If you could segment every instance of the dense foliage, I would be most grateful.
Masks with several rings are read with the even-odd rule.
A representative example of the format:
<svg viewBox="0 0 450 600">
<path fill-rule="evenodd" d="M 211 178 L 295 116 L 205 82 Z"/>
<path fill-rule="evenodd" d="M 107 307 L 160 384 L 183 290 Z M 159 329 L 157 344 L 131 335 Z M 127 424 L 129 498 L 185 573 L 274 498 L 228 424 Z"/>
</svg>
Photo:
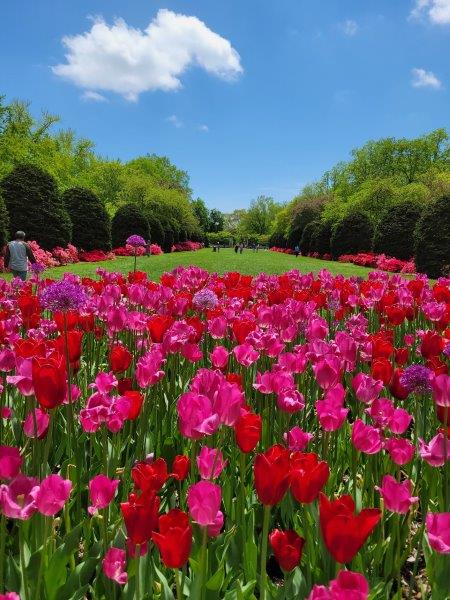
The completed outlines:
<svg viewBox="0 0 450 600">
<path fill-rule="evenodd" d="M 426 273 L 428 276 L 436 278 L 443 274 L 450 275 L 450 196 L 444 196 L 431 203 L 427 206 L 417 224 L 415 232 L 415 261 L 419 272 Z"/>
<path fill-rule="evenodd" d="M 104 204 L 96 194 L 86 188 L 74 187 L 65 191 L 62 197 L 63 202 L 66 208 L 72 223 L 72 244 L 78 248 L 86 251 L 97 250 L 111 250 L 111 221 Z"/>
<path fill-rule="evenodd" d="M 303 229 L 299 244 L 300 248 L 302 254 L 305 255 L 309 254 L 312 250 L 311 249 L 311 241 L 314 234 L 316 230 L 316 226 L 318 225 L 318 221 L 312 221 L 308 223 Z M 298 245 L 298 244 L 295 244 L 294 247 Z"/>
<path fill-rule="evenodd" d="M 9 214 L 11 237 L 18 230 L 24 230 L 28 238 L 38 241 L 44 249 L 50 250 L 58 246 L 65 247 L 71 241 L 72 226 L 69 216 L 60 196 L 54 178 L 48 173 L 36 166 L 28 164 L 23 164 L 16 167 L 4 177 L 0 184 L 0 193 L 4 201 Z"/>
<path fill-rule="evenodd" d="M 127 239 L 132 235 L 138 235 L 147 241 L 154 241 L 159 242 L 151 238 L 148 220 L 138 205 L 129 203 L 124 205 L 119 208 L 112 219 L 111 228 L 111 235 L 113 248 L 117 248 L 125 245 Z"/>
<path fill-rule="evenodd" d="M 377 225 L 374 236 L 374 251 L 377 253 L 384 253 L 398 258 L 403 260 L 407 260 L 414 256 L 414 231 L 422 210 L 420 204 L 407 200 L 401 202 L 392 206 L 383 213 Z"/>
<path fill-rule="evenodd" d="M 313 227 L 310 243 L 310 252 L 317 253 L 322 256 L 331 254 L 331 247 L 332 225 L 329 221 L 322 220 L 314 222 L 314 229 Z"/>
<path fill-rule="evenodd" d="M 9 238 L 9 215 L 4 202 L 2 195 L 0 193 L 0 249 L 4 247 L 7 242 Z"/>
<path fill-rule="evenodd" d="M 362 212 L 355 211 L 348 214 L 337 223 L 333 230 L 331 241 L 331 253 L 334 259 L 340 258 L 339 256 L 347 254 L 357 254 L 361 252 L 369 251 L 372 249 L 373 233 L 373 226 L 368 216 Z"/>
</svg>

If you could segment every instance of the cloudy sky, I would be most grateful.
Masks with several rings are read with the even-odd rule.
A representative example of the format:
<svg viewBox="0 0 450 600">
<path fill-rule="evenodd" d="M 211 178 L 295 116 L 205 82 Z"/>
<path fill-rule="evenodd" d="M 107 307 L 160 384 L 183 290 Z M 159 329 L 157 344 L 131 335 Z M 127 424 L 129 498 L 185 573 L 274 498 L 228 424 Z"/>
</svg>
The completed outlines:
<svg viewBox="0 0 450 600">
<path fill-rule="evenodd" d="M 64 125 L 94 140 L 100 154 L 125 160 L 146 152 L 166 155 L 190 173 L 194 194 L 203 197 L 209 205 L 226 211 L 245 206 L 259 194 L 271 195 L 278 201 L 288 201 L 304 184 L 315 179 L 339 160 L 345 160 L 353 147 L 380 136 L 416 136 L 438 127 L 450 127 L 450 0 L 204 0 L 126 0 L 16 0 L 3 3 L 0 45 L 0 94 L 32 100 L 34 112 L 44 108 L 61 116 Z"/>
</svg>

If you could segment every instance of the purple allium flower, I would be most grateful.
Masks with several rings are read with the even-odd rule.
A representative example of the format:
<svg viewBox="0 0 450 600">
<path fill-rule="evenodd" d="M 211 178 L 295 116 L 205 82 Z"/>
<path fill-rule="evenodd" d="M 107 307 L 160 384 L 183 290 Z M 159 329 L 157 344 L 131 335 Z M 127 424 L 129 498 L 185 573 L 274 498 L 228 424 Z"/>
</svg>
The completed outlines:
<svg viewBox="0 0 450 600">
<path fill-rule="evenodd" d="M 433 371 L 422 365 L 416 363 L 405 368 L 404 372 L 400 378 L 400 384 L 410 392 L 414 392 L 423 393 L 431 391 L 430 377 Z"/>
<path fill-rule="evenodd" d="M 128 245 L 130 245 L 134 247 L 146 246 L 146 241 L 141 236 L 137 235 L 132 235 L 127 238 L 126 243 Z"/>
<path fill-rule="evenodd" d="M 45 271 L 46 267 L 42 263 L 36 262 L 31 265 L 31 270 L 33 273 L 34 274 L 39 274 Z"/>
<path fill-rule="evenodd" d="M 444 348 L 443 352 L 445 356 L 449 356 L 450 358 L 450 343 L 448 343 Z"/>
<path fill-rule="evenodd" d="M 41 305 L 46 308 L 54 312 L 63 312 L 71 310 L 77 310 L 83 307 L 87 301 L 87 297 L 84 288 L 79 284 L 63 279 L 47 286 L 43 291 L 40 297 Z"/>
<path fill-rule="evenodd" d="M 193 297 L 193 303 L 195 307 L 202 310 L 213 309 L 217 306 L 218 302 L 218 298 L 214 291 L 207 288 L 203 288 L 203 289 L 195 293 Z"/>
</svg>

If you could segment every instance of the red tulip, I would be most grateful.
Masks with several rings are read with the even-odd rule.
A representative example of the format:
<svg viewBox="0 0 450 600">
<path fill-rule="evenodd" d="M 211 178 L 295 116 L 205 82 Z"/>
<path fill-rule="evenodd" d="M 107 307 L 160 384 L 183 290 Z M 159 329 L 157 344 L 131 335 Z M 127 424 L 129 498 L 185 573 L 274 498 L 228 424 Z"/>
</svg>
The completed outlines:
<svg viewBox="0 0 450 600">
<path fill-rule="evenodd" d="M 238 343 L 239 344 L 243 344 L 245 341 L 248 334 L 255 329 L 256 325 L 253 321 L 247 319 L 237 320 L 237 319 L 233 322 L 232 329 L 233 333 Z"/>
<path fill-rule="evenodd" d="M 298 502 L 309 504 L 317 498 L 319 493 L 323 488 L 327 481 L 329 476 L 329 468 L 326 461 L 320 461 L 315 453 L 308 453 L 296 452 L 291 455 L 291 473 L 290 477 L 291 487 L 291 493 Z"/>
<path fill-rule="evenodd" d="M 395 350 L 395 361 L 397 365 L 397 366 L 401 367 L 405 365 L 408 361 L 409 357 L 409 352 L 408 348 L 404 347 Z"/>
<path fill-rule="evenodd" d="M 386 358 L 377 358 L 372 361 L 371 372 L 373 378 L 379 380 L 383 381 L 384 385 L 388 385 L 392 379 L 393 373 L 393 368 L 391 362 Z"/>
<path fill-rule="evenodd" d="M 261 416 L 254 413 L 248 412 L 240 417 L 237 421 L 234 428 L 235 430 L 236 442 L 242 452 L 247 453 L 253 451 L 259 442 L 261 437 L 262 427 L 262 421 Z"/>
<path fill-rule="evenodd" d="M 64 358 L 60 355 L 55 354 L 51 357 L 45 358 L 37 357 L 33 358 L 32 365 L 32 379 L 35 396 L 40 406 L 46 409 L 51 409 L 62 404 L 66 397 L 67 393 L 67 387 L 65 363 Z"/>
<path fill-rule="evenodd" d="M 161 343 L 165 333 L 173 323 L 174 321 L 173 317 L 168 315 L 154 315 L 148 319 L 147 323 L 147 327 L 149 331 L 152 341 L 156 343 Z"/>
<path fill-rule="evenodd" d="M 136 488 L 145 492 L 151 491 L 158 492 L 164 484 L 168 478 L 168 474 L 166 461 L 162 458 L 158 458 L 153 463 L 139 462 L 131 469 L 132 478 Z"/>
<path fill-rule="evenodd" d="M 160 502 L 159 497 L 151 490 L 144 492 L 139 496 L 133 493 L 129 495 L 128 500 L 120 505 L 126 528 L 129 540 L 135 545 L 143 545 L 151 539 L 152 532 L 156 526 Z"/>
<path fill-rule="evenodd" d="M 269 541 L 275 556 L 281 568 L 285 571 L 291 571 L 298 565 L 301 559 L 303 547 L 305 543 L 304 538 L 300 537 L 295 531 L 291 530 L 283 531 L 276 529 L 271 532 L 269 536 Z"/>
<path fill-rule="evenodd" d="M 443 351 L 444 347 L 444 341 L 443 337 L 434 331 L 426 331 L 422 339 L 420 347 L 420 351 L 423 357 L 429 359 L 433 357 L 437 356 Z"/>
<path fill-rule="evenodd" d="M 118 387 L 117 387 L 119 395 L 125 395 L 126 392 L 131 391 L 132 391 L 133 385 L 132 379 L 128 377 L 126 377 L 118 379 Z"/>
<path fill-rule="evenodd" d="M 188 475 L 190 467 L 190 460 L 187 456 L 183 455 L 177 455 L 173 460 L 172 467 L 172 471 L 171 476 L 172 476 L 179 481 L 183 481 Z"/>
<path fill-rule="evenodd" d="M 407 398 L 410 392 L 400 384 L 400 379 L 403 374 L 403 369 L 397 368 L 394 372 L 392 379 L 390 383 L 389 389 L 392 395 L 397 399 L 402 400 Z"/>
<path fill-rule="evenodd" d="M 83 332 L 76 330 L 69 330 L 67 333 L 67 345 L 69 360 L 71 364 L 79 361 L 81 357 Z M 66 349 L 65 342 L 65 335 L 60 335 L 55 341 L 55 347 L 58 352 L 63 356 L 65 356 Z"/>
<path fill-rule="evenodd" d="M 289 451 L 280 445 L 274 445 L 265 452 L 257 455 L 254 464 L 254 475 L 256 492 L 260 501 L 265 505 L 274 505 L 281 501 L 289 486 L 289 478 L 290 468 Z"/>
<path fill-rule="evenodd" d="M 158 532 L 153 532 L 152 539 L 158 548 L 164 565 L 169 568 L 181 568 L 187 561 L 191 552 L 192 542 L 192 528 L 187 514 L 179 509 L 172 509 L 166 514 L 160 516 L 158 522 Z"/>
<path fill-rule="evenodd" d="M 131 364 L 132 356 L 127 348 L 121 344 L 115 344 L 111 349 L 109 358 L 112 371 L 115 373 L 120 373 L 126 371 Z"/>
<path fill-rule="evenodd" d="M 335 560 L 340 563 L 347 563 L 351 561 L 363 545 L 378 523 L 381 517 L 381 511 L 377 509 L 363 509 L 359 514 L 355 514 L 355 505 L 351 496 L 345 495 L 331 502 L 323 493 L 320 493 L 319 500 L 320 523 L 323 539 L 328 550 Z"/>
<path fill-rule="evenodd" d="M 123 395 L 131 401 L 129 412 L 127 418 L 130 420 L 135 420 L 140 414 L 144 398 L 144 397 L 139 391 L 127 390 Z"/>
</svg>

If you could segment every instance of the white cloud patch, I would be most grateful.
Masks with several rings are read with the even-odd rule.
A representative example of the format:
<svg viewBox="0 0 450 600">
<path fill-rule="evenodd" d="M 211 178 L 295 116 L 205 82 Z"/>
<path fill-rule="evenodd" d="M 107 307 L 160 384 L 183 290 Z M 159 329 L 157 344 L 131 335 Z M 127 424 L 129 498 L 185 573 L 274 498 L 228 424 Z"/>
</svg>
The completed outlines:
<svg viewBox="0 0 450 600">
<path fill-rule="evenodd" d="M 450 24 L 450 0 L 415 0 L 415 5 L 410 15 L 413 18 L 428 18 L 431 23 L 442 25 Z"/>
<path fill-rule="evenodd" d="M 101 18 L 96 19 L 88 32 L 72 36 L 65 36 L 62 41 L 67 50 L 65 63 L 51 67 L 54 73 L 87 90 L 103 90 L 118 93 L 130 101 L 136 101 L 141 93 L 154 90 L 173 91 L 182 87 L 180 77 L 190 66 L 196 66 L 226 81 L 235 80 L 243 71 L 239 55 L 229 41 L 211 30 L 198 18 L 175 13 L 166 9 L 161 9 L 145 30 L 130 27 L 122 18 L 109 25 Z"/>
<path fill-rule="evenodd" d="M 442 83 L 434 73 L 420 68 L 413 68 L 412 71 L 412 83 L 413 87 L 420 88 L 426 88 L 439 89 L 442 87 Z"/>
<path fill-rule="evenodd" d="M 166 121 L 172 124 L 174 127 L 179 128 L 183 127 L 183 123 L 176 115 L 172 115 L 168 117 L 167 117 Z"/>
<path fill-rule="evenodd" d="M 203 124 L 198 127 L 199 131 L 206 133 L 210 132 L 209 131 L 209 127 L 205 124 Z"/>
<path fill-rule="evenodd" d="M 81 97 L 84 101 L 99 102 L 107 102 L 107 98 L 101 94 L 97 92 L 90 90 L 88 90 L 83 93 Z"/>
<path fill-rule="evenodd" d="M 359 27 L 356 21 L 349 19 L 347 19 L 347 20 L 340 24 L 339 26 L 341 30 L 346 36 L 350 37 L 355 36 L 359 29 Z"/>
</svg>

